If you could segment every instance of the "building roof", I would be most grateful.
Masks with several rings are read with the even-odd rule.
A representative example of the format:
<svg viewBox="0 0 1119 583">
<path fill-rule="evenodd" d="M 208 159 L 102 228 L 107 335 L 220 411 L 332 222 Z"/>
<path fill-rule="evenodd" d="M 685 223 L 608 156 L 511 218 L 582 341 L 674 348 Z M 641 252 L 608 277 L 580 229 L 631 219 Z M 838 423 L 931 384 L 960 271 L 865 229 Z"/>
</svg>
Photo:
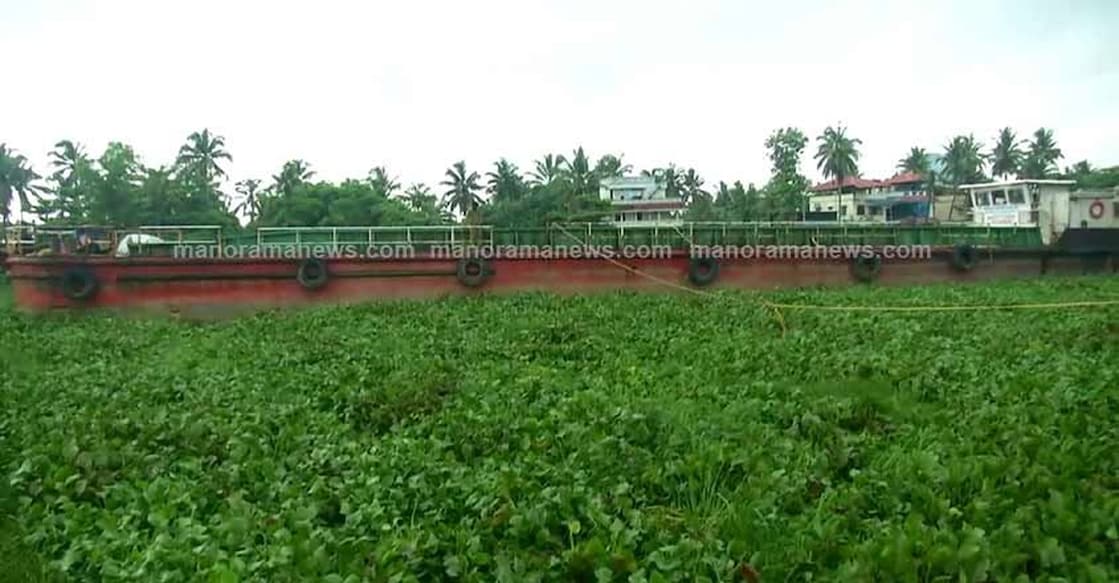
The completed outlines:
<svg viewBox="0 0 1119 583">
<path fill-rule="evenodd" d="M 1018 179 L 1007 181 L 980 183 L 959 185 L 961 189 L 970 189 L 1024 185 L 1029 184 L 1071 186 L 1077 183 L 1073 180 L 1041 179 Z"/>
<path fill-rule="evenodd" d="M 925 178 L 921 174 L 912 172 L 904 172 L 885 180 L 873 179 L 867 179 L 859 177 L 845 177 L 842 186 L 845 188 L 865 189 L 886 186 L 924 182 Z M 811 190 L 817 192 L 832 190 L 838 188 L 834 179 L 812 187 Z"/>
<path fill-rule="evenodd" d="M 887 185 L 906 184 L 910 183 L 923 182 L 925 181 L 925 177 L 919 173 L 913 172 L 903 172 L 905 173 L 900 173 L 884 181 L 883 184 Z"/>
<path fill-rule="evenodd" d="M 882 181 L 866 179 L 855 177 L 844 177 L 842 183 L 842 188 L 851 187 L 858 189 L 869 188 L 880 185 Z M 835 179 L 813 186 L 810 190 L 815 191 L 836 190 L 839 186 Z"/>
</svg>

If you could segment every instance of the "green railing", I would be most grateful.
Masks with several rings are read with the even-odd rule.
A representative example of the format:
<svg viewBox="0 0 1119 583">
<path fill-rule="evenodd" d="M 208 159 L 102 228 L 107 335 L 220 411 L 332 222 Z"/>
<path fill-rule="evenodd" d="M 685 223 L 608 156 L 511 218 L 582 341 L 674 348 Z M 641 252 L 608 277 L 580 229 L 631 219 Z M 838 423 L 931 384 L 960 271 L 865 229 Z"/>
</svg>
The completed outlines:
<svg viewBox="0 0 1119 583">
<path fill-rule="evenodd" d="M 300 246 L 361 246 L 365 247 L 384 246 L 410 246 L 416 248 L 436 246 L 454 246 L 470 243 L 478 245 L 492 245 L 494 228 L 487 226 L 476 226 L 449 225 L 445 226 L 409 226 L 349 227 L 273 227 L 257 229 L 252 238 L 240 237 L 236 240 L 242 244 L 251 244 L 261 246 L 293 245 Z"/>
<path fill-rule="evenodd" d="M 693 245 L 709 246 L 902 245 L 946 246 L 966 243 L 978 246 L 1025 249 L 1043 247 L 1038 227 L 988 227 L 965 224 L 929 225 L 788 222 L 784 223 L 735 223 L 723 222 L 620 226 L 604 223 L 557 224 L 536 228 L 504 228 L 456 225 L 401 227 L 283 227 L 261 228 L 254 231 L 225 231 L 215 226 L 149 226 L 114 232 L 114 241 L 127 241 L 132 255 L 173 255 L 177 247 L 207 248 L 212 255 L 231 254 L 248 247 L 279 249 L 366 249 L 387 246 L 405 247 L 420 252 L 438 248 L 455 248 L 464 246 L 573 247 L 577 246 L 614 247 L 656 246 L 661 248 L 686 249 Z"/>
<path fill-rule="evenodd" d="M 665 246 L 684 249 L 692 245 L 714 246 L 815 245 L 929 245 L 933 246 L 963 244 L 997 247 L 1034 248 L 1042 245 L 1039 230 L 1035 227 L 983 227 L 968 225 L 852 225 L 829 223 L 689 223 L 676 226 L 667 225 L 622 227 L 598 224 L 566 225 L 532 229 L 500 229 L 493 231 L 494 244 L 500 245 L 561 247 L 585 244 L 593 246 Z"/>
</svg>

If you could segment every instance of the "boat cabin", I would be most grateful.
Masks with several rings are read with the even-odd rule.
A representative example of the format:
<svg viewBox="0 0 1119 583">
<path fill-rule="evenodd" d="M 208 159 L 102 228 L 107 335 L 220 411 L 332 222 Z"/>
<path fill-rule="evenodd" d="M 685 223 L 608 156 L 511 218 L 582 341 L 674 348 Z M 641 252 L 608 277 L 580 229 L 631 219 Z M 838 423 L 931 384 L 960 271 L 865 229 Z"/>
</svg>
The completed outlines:
<svg viewBox="0 0 1119 583">
<path fill-rule="evenodd" d="M 971 210 L 971 222 L 978 226 L 995 227 L 1039 226 L 1043 243 L 1049 245 L 1057 240 L 1069 226 L 1071 191 L 1076 182 L 1069 180 L 1023 180 L 1018 180 L 962 185 L 961 189 L 966 192 Z"/>
</svg>

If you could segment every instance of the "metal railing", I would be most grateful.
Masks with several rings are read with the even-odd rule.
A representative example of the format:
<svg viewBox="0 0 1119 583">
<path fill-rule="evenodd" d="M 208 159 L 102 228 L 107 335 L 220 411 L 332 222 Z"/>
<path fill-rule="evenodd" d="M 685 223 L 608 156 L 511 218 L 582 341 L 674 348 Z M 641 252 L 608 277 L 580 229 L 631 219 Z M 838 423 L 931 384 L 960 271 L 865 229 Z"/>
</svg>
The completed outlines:
<svg viewBox="0 0 1119 583">
<path fill-rule="evenodd" d="M 493 245 L 494 228 L 490 226 L 475 226 L 448 225 L 442 226 L 310 227 L 264 227 L 256 229 L 255 244 L 260 247 L 277 246 L 329 246 L 335 249 L 355 245 L 370 247 L 379 246 L 419 246 L 446 245 L 453 246 L 466 244 Z"/>
<path fill-rule="evenodd" d="M 582 245 L 599 246 L 653 246 L 686 249 L 695 245 L 858 245 L 952 244 L 967 242 L 978 244 L 1021 246 L 1040 245 L 1037 226 L 979 226 L 971 224 L 914 224 L 898 221 L 893 222 L 779 221 L 753 222 L 709 221 L 674 224 L 633 225 L 604 222 L 556 223 L 540 227 L 505 228 L 483 225 L 292 227 L 263 227 L 241 235 L 226 233 L 217 225 L 153 225 L 124 230 L 101 230 L 113 239 L 99 243 L 101 253 L 114 254 L 126 247 L 128 255 L 172 255 L 176 248 L 206 246 L 205 257 L 222 257 L 255 246 L 259 249 L 372 249 L 379 246 L 406 247 L 419 251 L 445 247 L 449 248 L 497 246 L 573 247 Z M 54 238 L 73 237 L 73 228 L 40 227 L 21 230 L 17 249 L 8 250 L 13 256 L 32 251 Z"/>
<path fill-rule="evenodd" d="M 220 256 L 223 245 L 223 227 L 216 225 L 145 225 L 137 228 L 116 231 L 116 240 L 122 243 L 111 250 L 116 255 L 174 255 L 176 249 L 186 247 L 202 247 L 206 249 L 205 255 Z"/>
</svg>

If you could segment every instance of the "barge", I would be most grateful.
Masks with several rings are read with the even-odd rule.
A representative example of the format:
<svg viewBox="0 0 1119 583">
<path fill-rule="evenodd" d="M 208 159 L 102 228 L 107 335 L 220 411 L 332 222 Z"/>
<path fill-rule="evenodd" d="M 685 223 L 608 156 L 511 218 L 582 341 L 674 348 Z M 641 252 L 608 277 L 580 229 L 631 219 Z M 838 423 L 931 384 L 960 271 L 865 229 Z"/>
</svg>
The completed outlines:
<svg viewBox="0 0 1119 583">
<path fill-rule="evenodd" d="M 410 227 L 278 227 L 231 234 L 213 226 L 158 226 L 129 229 L 43 227 L 8 242 L 6 265 L 17 309 L 32 312 L 95 310 L 158 312 L 205 318 L 264 309 L 400 298 L 434 298 L 455 295 L 543 291 L 564 294 L 618 290 L 725 289 L 770 289 L 849 285 L 909 285 L 1092 273 L 1115 273 L 1119 267 L 1119 192 L 1071 193 L 1066 187 L 1047 196 L 1044 182 L 1016 209 L 1006 182 L 967 186 L 974 213 L 964 224 L 812 223 L 687 223 L 623 226 L 605 223 L 557 224 L 531 230 L 462 225 Z"/>
</svg>

